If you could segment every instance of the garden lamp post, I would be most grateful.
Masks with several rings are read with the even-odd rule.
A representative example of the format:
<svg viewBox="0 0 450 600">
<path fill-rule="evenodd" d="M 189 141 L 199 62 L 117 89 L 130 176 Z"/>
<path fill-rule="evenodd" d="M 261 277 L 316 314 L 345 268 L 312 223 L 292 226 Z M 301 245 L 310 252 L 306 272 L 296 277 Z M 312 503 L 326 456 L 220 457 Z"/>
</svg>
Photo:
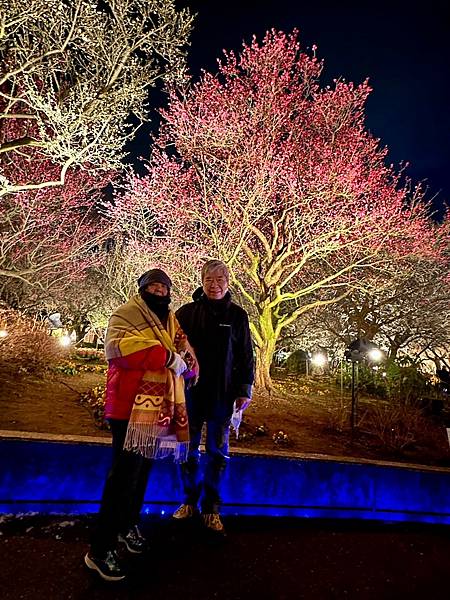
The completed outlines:
<svg viewBox="0 0 450 600">
<path fill-rule="evenodd" d="M 356 423 L 356 419 L 358 395 L 358 364 L 364 361 L 375 362 L 380 362 L 383 358 L 383 353 L 376 345 L 364 338 L 359 338 L 350 343 L 344 354 L 345 358 L 352 363 L 351 397 L 351 431 L 353 436 Z"/>
</svg>

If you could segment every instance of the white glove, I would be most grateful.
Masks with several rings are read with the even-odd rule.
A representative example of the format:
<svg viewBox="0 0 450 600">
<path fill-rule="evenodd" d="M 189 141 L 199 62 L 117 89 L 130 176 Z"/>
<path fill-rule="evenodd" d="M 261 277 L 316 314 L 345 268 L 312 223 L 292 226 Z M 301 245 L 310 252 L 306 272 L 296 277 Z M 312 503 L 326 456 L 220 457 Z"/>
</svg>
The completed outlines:
<svg viewBox="0 0 450 600">
<path fill-rule="evenodd" d="M 169 361 L 166 365 L 166 367 L 172 370 L 175 376 L 179 376 L 188 369 L 186 362 L 184 361 L 178 353 L 173 353 Z"/>
<path fill-rule="evenodd" d="M 238 409 L 236 406 L 236 401 L 233 406 L 233 413 L 231 419 L 231 424 L 235 432 L 236 438 L 237 440 L 239 437 L 239 428 L 241 423 L 242 417 L 242 413 L 243 413 L 242 409 Z"/>
</svg>

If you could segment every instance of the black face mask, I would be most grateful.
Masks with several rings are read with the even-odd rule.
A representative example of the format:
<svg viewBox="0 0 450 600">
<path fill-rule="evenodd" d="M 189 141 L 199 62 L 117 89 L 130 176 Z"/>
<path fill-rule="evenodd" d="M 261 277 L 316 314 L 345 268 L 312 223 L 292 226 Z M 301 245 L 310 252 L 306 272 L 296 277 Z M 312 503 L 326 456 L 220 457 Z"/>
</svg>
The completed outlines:
<svg viewBox="0 0 450 600">
<path fill-rule="evenodd" d="M 159 318 L 166 317 L 169 311 L 169 305 L 171 301 L 170 293 L 166 296 L 160 296 L 149 292 L 144 290 L 139 290 L 140 295 L 146 304 Z"/>
</svg>

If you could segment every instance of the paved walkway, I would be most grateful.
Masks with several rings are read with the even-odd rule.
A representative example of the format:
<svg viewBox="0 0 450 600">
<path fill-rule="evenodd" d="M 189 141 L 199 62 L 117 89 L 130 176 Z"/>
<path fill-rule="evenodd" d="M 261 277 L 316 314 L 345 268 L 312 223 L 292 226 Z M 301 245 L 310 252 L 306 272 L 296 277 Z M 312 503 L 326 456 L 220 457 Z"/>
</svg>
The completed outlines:
<svg viewBox="0 0 450 600">
<path fill-rule="evenodd" d="M 446 600 L 450 597 L 448 574 L 450 570 L 450 528 L 441 526 L 382 525 L 378 523 L 287 519 L 227 517 L 228 537 L 223 544 L 205 535 L 199 523 L 187 524 L 174 523 L 168 518 L 145 517 L 142 528 L 152 541 L 151 551 L 144 557 L 129 559 L 130 576 L 128 581 L 109 585 L 84 568 L 83 560 L 93 516 L 36 516 L 0 517 L 0 599 L 5 600 L 139 600 L 143 599 L 154 600 L 291 600 L 365 599 L 382 600 Z"/>
</svg>

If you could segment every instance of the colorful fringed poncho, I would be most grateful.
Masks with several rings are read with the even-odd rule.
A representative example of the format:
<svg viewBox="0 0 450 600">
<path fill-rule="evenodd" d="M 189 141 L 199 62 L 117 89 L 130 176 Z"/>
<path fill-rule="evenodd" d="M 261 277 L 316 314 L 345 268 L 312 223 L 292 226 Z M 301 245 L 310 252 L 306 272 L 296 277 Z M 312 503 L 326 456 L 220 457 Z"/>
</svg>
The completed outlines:
<svg viewBox="0 0 450 600">
<path fill-rule="evenodd" d="M 135 397 L 124 445 L 124 449 L 139 453 L 148 458 L 161 458 L 173 454 L 176 462 L 184 462 L 187 457 L 189 439 L 184 390 L 184 380 L 182 376 L 176 377 L 172 371 L 164 367 L 157 371 L 145 371 Z M 156 345 L 162 345 L 167 351 L 174 352 L 186 349 L 187 341 L 174 314 L 169 310 L 167 326 L 163 327 L 159 319 L 148 307 L 140 296 L 136 295 L 116 310 L 109 322 L 105 342 L 105 353 L 108 360 L 129 355 Z"/>
</svg>

